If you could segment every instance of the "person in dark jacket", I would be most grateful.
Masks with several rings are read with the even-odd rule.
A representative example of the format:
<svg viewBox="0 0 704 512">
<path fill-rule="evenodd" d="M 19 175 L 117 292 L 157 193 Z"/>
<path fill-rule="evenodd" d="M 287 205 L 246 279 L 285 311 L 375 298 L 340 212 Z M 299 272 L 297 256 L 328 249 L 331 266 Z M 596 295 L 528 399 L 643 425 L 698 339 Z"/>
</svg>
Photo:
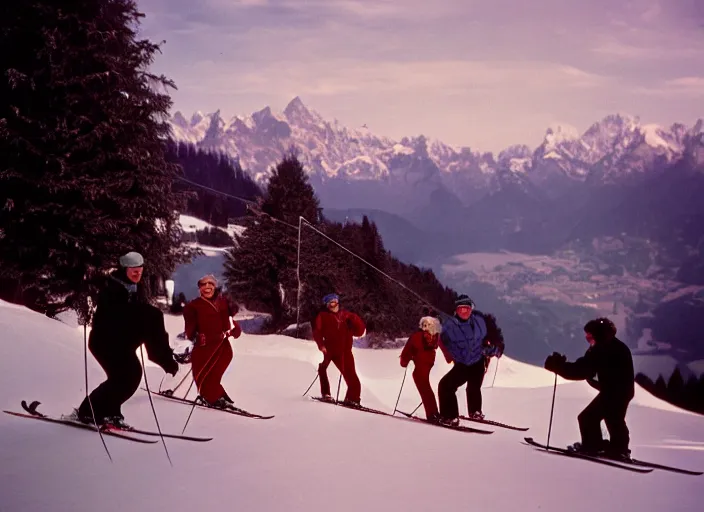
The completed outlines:
<svg viewBox="0 0 704 512">
<path fill-rule="evenodd" d="M 434 365 L 439 341 L 440 323 L 437 318 L 430 316 L 425 316 L 420 319 L 419 328 L 409 338 L 400 355 L 400 365 L 405 369 L 412 360 L 414 364 L 413 378 L 419 393 L 421 397 L 427 420 L 434 422 L 439 421 L 439 414 L 435 396 L 429 380 L 430 371 Z"/>
<path fill-rule="evenodd" d="M 585 354 L 573 362 L 567 362 L 565 356 L 556 352 L 546 358 L 545 368 L 569 380 L 585 380 L 600 392 L 579 415 L 578 420 L 581 436 L 581 443 L 576 443 L 568 449 L 590 454 L 602 454 L 610 457 L 627 459 L 630 455 L 629 444 L 629 432 L 625 419 L 628 406 L 634 395 L 634 367 L 631 351 L 623 342 L 616 337 L 617 330 L 612 321 L 607 318 L 598 318 L 588 322 L 584 327 L 585 336 L 590 345 Z M 603 441 L 600 424 L 604 419 L 611 441 Z"/>
<path fill-rule="evenodd" d="M 503 356 L 504 345 L 500 330 L 496 327 L 494 317 L 475 310 L 475 303 L 466 295 L 460 295 L 455 303 L 455 315 L 446 318 L 442 325 L 442 332 L 440 340 L 440 346 L 448 363 L 454 363 L 453 367 L 439 382 L 438 388 L 441 422 L 454 426 L 459 425 L 459 413 L 456 392 L 459 387 L 466 383 L 468 414 L 470 418 L 483 419 L 481 386 L 485 375 L 487 358 Z"/>
<path fill-rule="evenodd" d="M 103 288 L 99 293 L 88 344 L 88 348 L 105 372 L 107 379 L 92 391 L 69 418 L 86 423 L 94 423 L 93 414 L 98 425 L 110 424 L 119 427 L 126 427 L 120 407 L 136 392 L 142 377 L 142 367 L 136 352 L 143 342 L 149 359 L 160 366 L 167 373 L 174 375 L 178 372 L 178 364 L 174 359 L 165 327 L 163 313 L 149 303 L 141 282 L 144 260 L 139 253 L 131 252 L 120 257 L 120 268 L 109 275 Z"/>
<path fill-rule="evenodd" d="M 351 406 L 360 406 L 361 384 L 356 372 L 354 356 L 352 351 L 353 343 L 353 337 L 361 337 L 367 329 L 363 320 L 357 315 L 340 307 L 339 296 L 333 293 L 325 296 L 323 300 L 326 309 L 318 313 L 313 323 L 313 337 L 319 349 L 323 354 L 323 360 L 319 366 L 318 371 L 320 382 L 322 399 L 327 400 L 332 400 L 327 372 L 328 365 L 333 362 L 341 373 L 347 385 L 347 390 L 344 402 Z"/>
</svg>

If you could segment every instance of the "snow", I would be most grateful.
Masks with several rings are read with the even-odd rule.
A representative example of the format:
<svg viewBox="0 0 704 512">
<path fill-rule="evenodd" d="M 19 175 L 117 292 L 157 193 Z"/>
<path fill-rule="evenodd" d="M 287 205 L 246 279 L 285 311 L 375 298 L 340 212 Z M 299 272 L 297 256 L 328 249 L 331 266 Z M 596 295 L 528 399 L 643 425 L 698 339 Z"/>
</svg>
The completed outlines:
<svg viewBox="0 0 704 512">
<path fill-rule="evenodd" d="M 645 137 L 645 142 L 650 146 L 654 148 L 661 147 L 674 151 L 678 151 L 680 148 L 674 147 L 659 134 L 662 133 L 662 128 L 655 124 L 647 124 L 640 127 L 641 130 Z"/>
<path fill-rule="evenodd" d="M 179 217 L 179 222 L 181 225 L 183 231 L 189 233 L 194 233 L 197 231 L 212 227 L 212 225 L 202 220 L 192 216 L 181 214 Z"/>
<path fill-rule="evenodd" d="M 502 357 L 494 387 L 490 388 L 496 363 L 492 361 L 484 385 L 484 413 L 497 420 L 532 427 L 527 433 L 498 429 L 490 436 L 468 434 L 318 403 L 301 396 L 312 381 L 321 356 L 313 342 L 274 335 L 260 336 L 246 334 L 232 342 L 235 357 L 222 382 L 241 408 L 277 416 L 270 420 L 256 420 L 199 409 L 194 410 L 185 433 L 215 438 L 203 444 L 174 440 L 166 441 L 174 466 L 170 467 L 161 444 L 143 445 L 109 437 L 104 438 L 115 462 L 111 465 L 96 433 L 5 415 L 0 415 L 0 491 L 2 512 L 57 510 L 116 512 L 218 510 L 272 511 L 276 510 L 327 511 L 394 510 L 412 511 L 470 509 L 513 512 L 520 510 L 591 512 L 595 510 L 700 511 L 704 493 L 703 478 L 662 472 L 641 475 L 582 461 L 546 454 L 520 443 L 525 434 L 544 442 L 548 429 L 554 376 L 543 369 Z M 84 396 L 82 331 L 23 308 L 0 302 L 0 400 L 3 410 L 20 410 L 19 400 L 40 400 L 40 410 L 55 415 L 69 412 Z M 628 415 L 633 450 L 639 458 L 699 469 L 704 468 L 704 417 L 676 409 L 639 389 Z M 366 405 L 392 412 L 405 371 L 398 364 L 399 350 L 354 350 Z M 559 379 L 550 442 L 560 446 L 578 439 L 576 415 L 596 393 L 585 383 L 567 383 Z M 163 431 L 179 433 L 191 407 L 154 397 L 154 405 Z M 148 396 L 140 389 L 122 408 L 128 422 L 143 428 L 155 429 Z M 400 410 L 412 410 L 420 401 L 409 373 L 399 403 Z M 103 379 L 103 373 L 89 354 L 88 375 L 90 390 Z M 167 327 L 173 340 L 184 326 L 180 317 L 166 315 Z M 440 356 L 430 376 L 434 387 L 449 367 Z M 148 363 L 148 385 L 158 387 L 164 372 Z M 334 387 L 339 375 L 331 365 L 328 375 Z M 464 392 L 460 389 L 457 396 L 464 412 Z M 320 392 L 316 382 L 310 392 Z"/>
<path fill-rule="evenodd" d="M 208 228 L 211 229 L 216 226 L 195 217 L 183 214 L 180 214 L 179 221 L 183 231 L 187 233 L 191 233 Z M 241 235 L 246 229 L 245 227 L 234 224 L 228 224 L 227 228 L 217 227 L 226 232 L 232 237 L 236 234 Z"/>
<path fill-rule="evenodd" d="M 563 142 L 569 142 L 577 140 L 580 138 L 580 133 L 578 129 L 572 125 L 556 123 L 552 123 L 547 130 L 544 141 L 546 152 L 554 149 Z"/>
<path fill-rule="evenodd" d="M 415 153 L 413 149 L 398 143 L 393 146 L 393 150 L 394 154 L 405 154 L 407 155 Z"/>
</svg>

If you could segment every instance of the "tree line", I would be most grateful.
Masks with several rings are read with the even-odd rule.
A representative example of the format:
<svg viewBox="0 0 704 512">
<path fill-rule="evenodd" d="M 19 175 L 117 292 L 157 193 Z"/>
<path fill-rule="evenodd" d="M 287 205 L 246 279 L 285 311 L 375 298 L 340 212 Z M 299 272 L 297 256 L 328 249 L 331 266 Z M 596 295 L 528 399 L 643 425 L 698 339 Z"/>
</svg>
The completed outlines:
<svg viewBox="0 0 704 512">
<path fill-rule="evenodd" d="M 704 414 L 704 374 L 698 378 L 692 374 L 686 382 L 678 367 L 667 380 L 661 375 L 654 381 L 641 372 L 636 377 L 636 382 L 653 395 L 667 402 L 687 410 L 698 413 Z"/>
<path fill-rule="evenodd" d="M 406 336 L 415 329 L 426 302 L 443 311 L 452 311 L 457 293 L 439 282 L 432 271 L 400 262 L 385 249 L 376 225 L 365 216 L 361 224 L 332 222 L 326 219 L 304 169 L 294 153 L 285 156 L 272 172 L 261 208 L 243 219 L 244 233 L 235 236 L 236 245 L 227 253 L 224 272 L 227 289 L 249 309 L 270 313 L 272 318 L 267 330 L 274 332 L 296 322 L 297 318 L 303 323 L 311 320 L 322 307 L 322 296 L 334 292 L 340 294 L 342 306 L 361 315 L 367 324 L 367 333 L 372 345 L 377 345 L 390 338 Z M 299 260 L 298 247 L 299 217 L 303 217 L 300 245 L 300 277 L 297 273 Z M 399 282 L 425 300 L 421 300 L 402 287 Z M 298 280 L 299 276 L 301 284 L 299 300 Z M 300 314 L 296 307 L 300 299 Z"/>
</svg>

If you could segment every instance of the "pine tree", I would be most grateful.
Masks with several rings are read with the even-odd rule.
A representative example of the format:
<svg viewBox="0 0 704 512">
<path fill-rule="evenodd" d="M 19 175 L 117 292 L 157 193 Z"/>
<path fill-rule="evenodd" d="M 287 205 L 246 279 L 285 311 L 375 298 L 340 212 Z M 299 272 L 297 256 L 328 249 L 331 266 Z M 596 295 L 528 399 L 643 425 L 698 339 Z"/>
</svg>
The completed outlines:
<svg viewBox="0 0 704 512">
<path fill-rule="evenodd" d="M 224 272 L 227 288 L 249 308 L 258 307 L 273 315 L 271 329 L 295 320 L 298 285 L 296 277 L 297 255 L 297 227 L 300 215 L 314 225 L 318 223 L 320 216 L 319 202 L 301 164 L 294 154 L 289 154 L 273 169 L 261 209 L 262 215 L 247 219 L 244 234 L 236 236 L 237 245 L 227 253 Z"/>
<path fill-rule="evenodd" d="M 0 155 L 0 279 L 14 288 L 10 298 L 45 311 L 61 309 L 73 303 L 78 295 L 87 293 L 86 283 L 116 264 L 119 255 L 134 249 L 145 255 L 145 273 L 163 277 L 189 255 L 180 246 L 181 235 L 176 212 L 183 207 L 183 197 L 172 189 L 173 179 L 180 174 L 180 168 L 165 158 L 170 98 L 165 90 L 175 85 L 166 77 L 153 75 L 147 70 L 160 46 L 136 36 L 141 14 L 132 0 L 84 0 L 68 4 L 37 0 L 26 2 L 11 2 L 4 6 L 0 47 L 13 50 L 0 52 L 0 68 L 4 70 L 0 85 Z"/>
</svg>

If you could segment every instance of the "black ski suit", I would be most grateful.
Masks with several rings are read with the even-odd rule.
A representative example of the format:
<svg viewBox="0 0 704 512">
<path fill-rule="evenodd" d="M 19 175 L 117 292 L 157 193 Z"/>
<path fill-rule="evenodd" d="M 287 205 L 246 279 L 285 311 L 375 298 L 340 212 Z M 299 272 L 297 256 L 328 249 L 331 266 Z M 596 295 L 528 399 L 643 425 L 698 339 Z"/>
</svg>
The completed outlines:
<svg viewBox="0 0 704 512">
<path fill-rule="evenodd" d="M 175 374 L 178 370 L 178 363 L 174 360 L 164 323 L 163 313 L 147 301 L 141 285 L 131 292 L 128 287 L 134 288 L 122 269 L 108 277 L 106 285 L 99 294 L 88 345 L 90 351 L 106 373 L 107 379 L 91 392 L 90 397 L 94 410 L 96 420 L 100 423 L 107 418 L 123 418 L 120 407 L 136 392 L 142 377 L 142 367 L 136 351 L 143 342 L 149 359 L 163 368 L 165 372 Z M 87 397 L 81 404 L 78 410 L 78 416 L 93 421 L 89 402 Z"/>
<path fill-rule="evenodd" d="M 620 454 L 627 453 L 630 440 L 628 428 L 625 421 L 628 406 L 634 395 L 634 369 L 632 356 L 629 347 L 615 337 L 609 340 L 598 342 L 587 350 L 584 356 L 571 363 L 565 361 L 559 357 L 549 356 L 544 367 L 569 380 L 585 380 L 600 392 L 578 417 L 583 449 L 590 451 L 599 451 L 605 446 L 600 427 L 601 420 L 604 420 L 610 436 L 609 451 Z"/>
</svg>

